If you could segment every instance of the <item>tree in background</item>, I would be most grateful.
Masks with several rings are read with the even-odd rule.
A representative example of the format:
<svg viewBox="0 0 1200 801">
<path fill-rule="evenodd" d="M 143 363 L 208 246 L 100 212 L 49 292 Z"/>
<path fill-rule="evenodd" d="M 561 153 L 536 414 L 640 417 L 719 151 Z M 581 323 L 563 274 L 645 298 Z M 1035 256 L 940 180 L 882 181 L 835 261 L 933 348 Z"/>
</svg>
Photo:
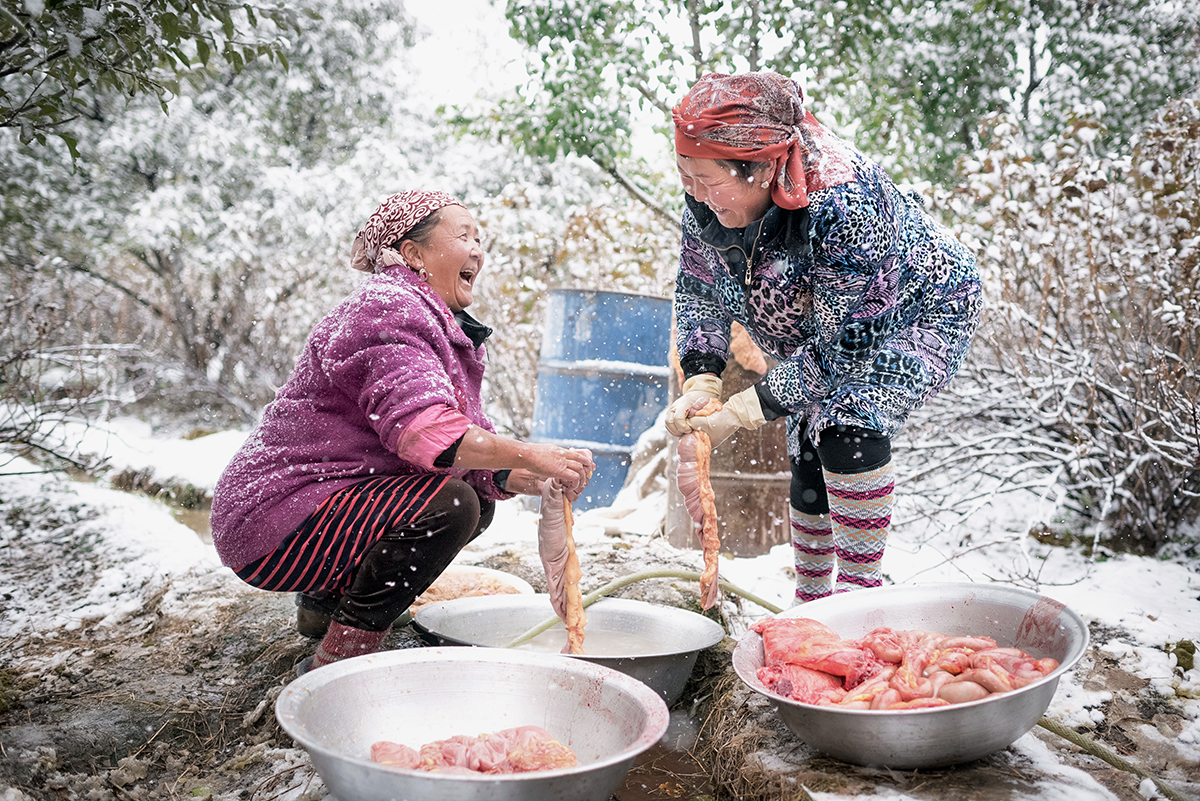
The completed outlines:
<svg viewBox="0 0 1200 801">
<path fill-rule="evenodd" d="M 298 30 L 296 12 L 291 4 L 267 2 L 233 4 L 207 1 L 155 0 L 144 3 L 97 4 L 73 0 L 30 0 L 0 6 L 0 128 L 18 128 L 23 142 L 37 141 L 44 146 L 47 134 L 59 134 L 75 153 L 76 138 L 66 123 L 89 113 L 100 92 L 128 98 L 152 93 L 165 110 L 168 99 L 180 93 L 180 80 L 216 60 L 235 71 L 263 56 L 285 59 L 286 36 Z"/>
<path fill-rule="evenodd" d="M 287 62 L 262 59 L 235 67 L 214 59 L 209 68 L 192 73 L 168 105 L 168 114 L 150 97 L 127 100 L 100 86 L 92 87 L 86 114 L 69 123 L 79 143 L 79 159 L 72 160 L 56 140 L 21 142 L 12 130 L 0 130 L 0 156 L 7 167 L 0 181 L 0 249 L 10 280 L 19 271 L 37 271 L 44 281 L 28 283 L 22 306 L 48 308 L 40 295 L 66 283 L 75 299 L 87 297 L 96 314 L 63 316 L 60 344 L 136 343 L 138 358 L 125 366 L 142 395 L 178 394 L 178 407 L 203 406 L 203 395 L 251 420 L 287 374 L 308 326 L 352 284 L 348 269 L 335 269 L 359 221 L 373 208 L 393 175 L 403 174 L 432 147 L 428 124 L 408 119 L 409 147 L 400 153 L 389 139 L 392 115 L 402 97 L 393 56 L 412 39 L 411 23 L 398 6 L 350 0 L 312 6 L 298 16 L 298 32 L 287 48 Z"/>
<path fill-rule="evenodd" d="M 632 109 L 653 109 L 662 123 L 669 122 L 669 109 L 701 73 L 769 69 L 801 78 L 816 113 L 900 176 L 946 181 L 956 157 L 978 146 L 977 126 L 985 115 L 1008 111 L 1023 119 L 1022 133 L 1035 143 L 1054 138 L 1080 104 L 1107 108 L 1103 149 L 1126 149 L 1134 132 L 1170 99 L 1183 96 L 1200 82 L 1200 5 L 1161 0 L 1095 3 L 1090 0 L 936 0 L 849 0 L 809 3 L 773 0 L 667 2 L 658 0 L 509 0 L 507 6 L 513 36 L 530 47 L 530 83 L 482 119 L 478 127 L 495 126 L 526 151 L 549 157 L 569 152 L 592 159 L 613 177 L 653 196 L 654 188 L 628 177 L 638 172 L 629 159 Z M 654 205 L 672 206 L 660 196 Z"/>
<path fill-rule="evenodd" d="M 1042 501 L 1028 504 L 1027 532 L 1051 541 L 1078 541 L 1097 554 L 1104 548 L 1195 558 L 1200 544 L 1195 527 L 1200 515 L 1200 104 L 1194 99 L 1169 103 L 1136 138 L 1129 155 L 1100 156 L 1094 146 L 1103 133 L 1100 119 L 1079 117 L 1035 159 L 1024 145 L 1018 120 L 1010 115 L 988 116 L 980 127 L 984 146 L 961 164 L 966 186 L 941 198 L 957 219 L 959 236 L 977 251 L 989 303 L 970 362 L 934 415 L 930 430 L 913 448 L 931 454 L 927 464 L 943 485 L 944 508 L 957 507 L 959 525 L 998 492 L 1031 492 Z M 962 525 L 964 547 L 978 547 L 976 526 Z"/>
</svg>

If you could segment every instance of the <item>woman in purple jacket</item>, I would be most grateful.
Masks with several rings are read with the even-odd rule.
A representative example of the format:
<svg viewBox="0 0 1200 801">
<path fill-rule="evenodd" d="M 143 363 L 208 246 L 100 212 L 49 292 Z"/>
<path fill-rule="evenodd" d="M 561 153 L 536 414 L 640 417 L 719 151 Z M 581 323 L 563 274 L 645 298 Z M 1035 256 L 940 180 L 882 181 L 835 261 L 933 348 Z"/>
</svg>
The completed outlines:
<svg viewBox="0 0 1200 801">
<path fill-rule="evenodd" d="M 212 506 L 213 541 L 222 560 L 245 582 L 260 589 L 300 593 L 302 632 L 323 637 L 311 663 L 313 667 L 378 650 L 391 625 L 492 520 L 495 501 L 519 494 L 539 494 L 544 481 L 554 477 L 574 501 L 595 468 L 588 452 L 500 437 L 484 414 L 480 394 L 485 365 L 484 341 L 492 331 L 466 313 L 484 257 L 475 220 L 461 203 L 445 193 L 409 191 L 387 198 L 359 231 L 352 249 L 352 266 L 372 275 L 315 326 L 291 375 L 218 482 Z"/>
</svg>

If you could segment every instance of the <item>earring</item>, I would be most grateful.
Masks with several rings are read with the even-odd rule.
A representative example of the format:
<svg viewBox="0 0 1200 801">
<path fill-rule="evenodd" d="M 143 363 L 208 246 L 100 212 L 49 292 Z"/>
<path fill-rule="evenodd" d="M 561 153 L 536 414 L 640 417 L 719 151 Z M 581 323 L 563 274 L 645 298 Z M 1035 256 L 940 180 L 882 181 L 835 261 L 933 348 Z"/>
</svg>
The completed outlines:
<svg viewBox="0 0 1200 801">
<path fill-rule="evenodd" d="M 769 180 L 765 180 L 760 184 L 761 188 L 766 189 L 770 187 L 770 182 Z"/>
<path fill-rule="evenodd" d="M 418 272 L 419 277 L 423 280 L 427 280 L 427 272 L 425 268 L 421 267 Z"/>
</svg>

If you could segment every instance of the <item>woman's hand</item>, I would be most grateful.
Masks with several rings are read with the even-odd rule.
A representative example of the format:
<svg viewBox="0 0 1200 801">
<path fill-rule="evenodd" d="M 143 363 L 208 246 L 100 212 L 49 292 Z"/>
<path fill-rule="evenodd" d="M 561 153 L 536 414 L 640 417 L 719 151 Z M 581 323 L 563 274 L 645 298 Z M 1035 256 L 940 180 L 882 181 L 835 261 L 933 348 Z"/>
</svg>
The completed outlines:
<svg viewBox="0 0 1200 801">
<path fill-rule="evenodd" d="M 546 443 L 522 443 L 520 449 L 530 472 L 544 479 L 555 478 L 563 489 L 564 495 L 572 502 L 576 500 L 587 485 L 596 467 L 590 451 L 585 449 L 572 449 Z"/>
<path fill-rule="evenodd" d="M 711 445 L 714 449 L 740 429 L 756 430 L 766 423 L 756 390 L 753 386 L 734 395 L 725 402 L 720 409 L 707 416 L 690 416 L 687 421 L 693 431 L 702 431 L 709 435 Z"/>
<path fill-rule="evenodd" d="M 589 481 L 595 467 L 591 452 L 585 449 L 571 449 L 548 443 L 528 443 L 494 434 L 476 426 L 471 426 L 460 443 L 455 456 L 455 467 L 466 469 L 512 470 L 508 482 L 509 491 L 541 495 L 541 482 L 550 478 L 558 479 L 565 495 L 572 501 L 576 500 Z"/>
<path fill-rule="evenodd" d="M 722 380 L 713 374 L 706 373 L 691 377 L 683 384 L 681 396 L 669 406 L 665 422 L 668 432 L 675 436 L 682 436 L 693 430 L 690 419 L 696 411 L 704 407 L 710 399 L 719 399 L 722 391 Z"/>
<path fill-rule="evenodd" d="M 743 427 L 737 415 L 724 408 L 707 416 L 699 417 L 692 417 L 688 419 L 693 431 L 701 431 L 707 434 L 714 449 Z"/>
</svg>

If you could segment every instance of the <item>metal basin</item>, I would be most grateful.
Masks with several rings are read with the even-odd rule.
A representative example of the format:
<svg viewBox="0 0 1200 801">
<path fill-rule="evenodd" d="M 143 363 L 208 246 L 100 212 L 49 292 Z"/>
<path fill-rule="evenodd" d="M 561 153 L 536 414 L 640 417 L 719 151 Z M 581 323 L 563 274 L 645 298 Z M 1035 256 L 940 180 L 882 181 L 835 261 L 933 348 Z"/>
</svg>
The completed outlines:
<svg viewBox="0 0 1200 801">
<path fill-rule="evenodd" d="M 640 680 L 655 690 L 669 706 L 680 697 L 701 650 L 717 644 L 726 636 L 721 625 L 701 615 L 679 608 L 626 599 L 603 598 L 585 610 L 588 620 L 583 648 L 589 649 L 589 642 L 600 643 L 600 632 L 613 632 L 629 635 L 634 649 L 626 652 L 586 654 L 574 658 L 609 667 Z M 418 610 L 414 623 L 444 645 L 468 645 L 502 648 L 535 626 L 555 615 L 547 594 L 464 598 L 433 604 Z M 562 623 L 555 627 L 565 643 Z"/>
<path fill-rule="evenodd" d="M 606 801 L 623 780 L 637 755 L 653 746 L 667 730 L 669 711 L 657 694 L 638 681 L 608 668 L 561 656 L 487 649 L 421 648 L 376 653 L 350 659 L 309 672 L 287 686 L 276 701 L 276 715 L 283 729 L 308 751 L 315 768 L 336 798 L 346 801 Z M 382 739 L 414 746 L 460 734 L 474 735 L 521 725 L 539 725 L 575 752 L 580 764 L 574 768 L 505 775 L 448 775 L 386 767 L 370 761 L 370 745 Z"/>
<path fill-rule="evenodd" d="M 992 637 L 1002 646 L 1019 648 L 1038 658 L 1052 657 L 1061 665 L 1046 677 L 1020 689 L 963 704 L 937 708 L 895 711 L 843 710 L 797 702 L 767 690 L 757 679 L 757 671 L 765 662 L 761 635 L 750 631 L 739 640 L 733 656 L 734 669 L 746 685 L 773 700 L 784 723 L 800 739 L 830 756 L 850 763 L 905 769 L 940 767 L 970 761 L 1006 747 L 1036 725 L 1050 703 L 1061 676 L 1078 662 L 1088 645 L 1088 630 L 1082 618 L 1059 602 L 1036 593 L 1007 586 L 966 583 L 943 583 L 880 588 L 841 594 L 791 608 L 777 617 L 805 617 L 827 624 L 845 639 L 855 639 L 879 627 L 928 630 L 951 635 L 980 635 Z"/>
</svg>

